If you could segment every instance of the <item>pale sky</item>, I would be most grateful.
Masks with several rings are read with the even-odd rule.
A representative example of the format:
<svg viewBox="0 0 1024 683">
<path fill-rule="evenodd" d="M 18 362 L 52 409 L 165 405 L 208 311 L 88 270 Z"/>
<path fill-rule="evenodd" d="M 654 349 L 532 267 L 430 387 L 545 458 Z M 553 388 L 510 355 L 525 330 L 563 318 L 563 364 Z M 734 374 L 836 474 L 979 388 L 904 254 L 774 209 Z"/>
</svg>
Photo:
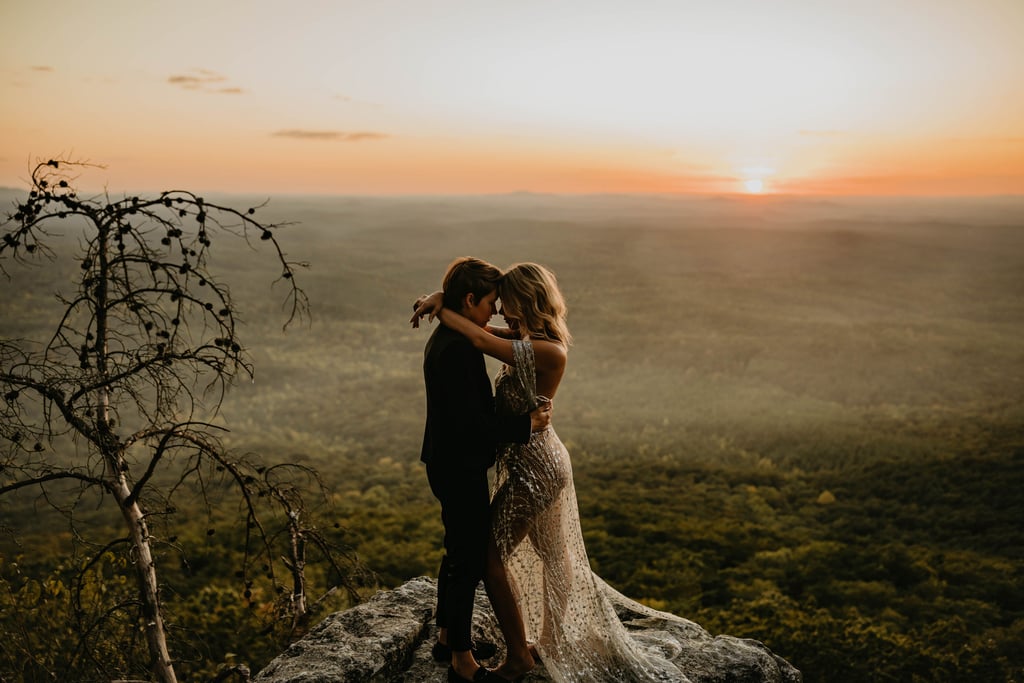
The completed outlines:
<svg viewBox="0 0 1024 683">
<path fill-rule="evenodd" d="M 268 193 L 410 194 L 515 192 L 789 192 L 801 194 L 898 194 L 953 195 L 1024 194 L 1024 0 L 910 0 L 538 1 L 526 0 L 284 1 L 4 0 L 0 6 L 0 186 L 24 187 L 32 161 L 60 155 L 106 165 L 89 180 L 116 190 L 188 189 Z"/>
</svg>

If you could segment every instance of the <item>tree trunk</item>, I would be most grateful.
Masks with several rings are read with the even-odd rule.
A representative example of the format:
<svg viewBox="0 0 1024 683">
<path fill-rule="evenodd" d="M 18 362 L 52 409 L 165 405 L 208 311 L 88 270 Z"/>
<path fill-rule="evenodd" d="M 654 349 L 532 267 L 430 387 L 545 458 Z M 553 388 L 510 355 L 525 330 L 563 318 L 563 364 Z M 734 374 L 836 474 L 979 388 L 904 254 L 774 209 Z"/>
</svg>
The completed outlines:
<svg viewBox="0 0 1024 683">
<path fill-rule="evenodd" d="M 293 631 L 297 628 L 307 613 L 305 579 L 305 543 L 299 523 L 299 513 L 290 510 L 289 515 L 290 519 L 291 561 L 290 566 L 293 578 L 292 603 L 292 627 Z"/>
<path fill-rule="evenodd" d="M 111 428 L 109 392 L 105 388 L 100 395 L 98 425 L 103 443 L 101 447 L 115 498 L 128 527 L 130 540 L 136 556 L 135 565 L 143 610 L 144 630 L 151 659 L 151 670 L 159 683 L 177 683 L 167 643 L 165 627 L 160 606 L 159 587 L 147 523 L 137 498 L 131 497 L 132 489 L 126 475 L 127 466 L 121 444 Z M 96 351 L 97 373 L 106 378 L 108 371 L 107 359 L 108 347 L 107 283 L 109 275 L 108 248 L 109 224 L 98 224 L 97 249 L 99 277 L 95 295 Z"/>
<path fill-rule="evenodd" d="M 145 621 L 144 629 L 152 661 L 152 670 L 157 680 L 163 683 L 177 683 L 166 639 L 166 632 L 162 616 L 159 597 L 159 588 L 148 528 L 144 515 L 137 502 L 126 505 L 130 491 L 122 477 L 119 483 L 124 484 L 123 491 L 118 492 L 117 497 L 123 515 L 130 529 L 131 542 L 137 556 L 136 567 Z"/>
</svg>

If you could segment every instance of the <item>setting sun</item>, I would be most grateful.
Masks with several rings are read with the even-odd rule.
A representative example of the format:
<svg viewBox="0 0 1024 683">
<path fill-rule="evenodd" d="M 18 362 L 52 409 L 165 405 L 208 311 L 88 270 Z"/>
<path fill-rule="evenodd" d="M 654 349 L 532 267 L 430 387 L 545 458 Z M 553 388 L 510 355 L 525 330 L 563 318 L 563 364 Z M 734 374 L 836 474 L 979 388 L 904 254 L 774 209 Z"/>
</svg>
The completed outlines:
<svg viewBox="0 0 1024 683">
<path fill-rule="evenodd" d="M 743 182 L 747 193 L 754 194 L 758 194 L 762 192 L 764 188 L 764 181 L 760 179 L 750 179 Z"/>
</svg>

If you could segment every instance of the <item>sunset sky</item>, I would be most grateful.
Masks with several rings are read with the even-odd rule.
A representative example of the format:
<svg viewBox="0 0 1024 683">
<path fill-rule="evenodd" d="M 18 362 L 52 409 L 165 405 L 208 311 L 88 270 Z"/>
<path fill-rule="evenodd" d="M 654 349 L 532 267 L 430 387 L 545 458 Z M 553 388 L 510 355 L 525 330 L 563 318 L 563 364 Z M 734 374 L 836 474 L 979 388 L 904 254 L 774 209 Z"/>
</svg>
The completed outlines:
<svg viewBox="0 0 1024 683">
<path fill-rule="evenodd" d="M 512 0 L 220 1 L 4 0 L 0 5 L 0 186 L 23 188 L 33 160 L 60 155 L 105 165 L 85 181 L 116 190 L 193 189 L 269 193 L 466 194 L 524 191 L 567 193 L 626 192 L 967 195 L 1024 194 L 1024 0 L 892 0 L 556 1 Z"/>
</svg>

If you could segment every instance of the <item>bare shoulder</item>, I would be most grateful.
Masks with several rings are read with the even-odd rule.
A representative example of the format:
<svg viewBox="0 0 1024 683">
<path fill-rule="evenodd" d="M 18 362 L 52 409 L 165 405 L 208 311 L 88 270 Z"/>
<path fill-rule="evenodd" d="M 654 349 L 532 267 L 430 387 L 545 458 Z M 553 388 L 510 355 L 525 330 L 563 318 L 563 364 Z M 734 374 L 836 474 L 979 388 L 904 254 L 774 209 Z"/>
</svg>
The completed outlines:
<svg viewBox="0 0 1024 683">
<path fill-rule="evenodd" d="M 538 366 L 542 366 L 546 369 L 560 369 L 565 366 L 567 359 L 567 351 L 566 347 L 559 343 L 546 340 L 534 339 L 532 343 L 534 350 L 535 360 Z"/>
</svg>

